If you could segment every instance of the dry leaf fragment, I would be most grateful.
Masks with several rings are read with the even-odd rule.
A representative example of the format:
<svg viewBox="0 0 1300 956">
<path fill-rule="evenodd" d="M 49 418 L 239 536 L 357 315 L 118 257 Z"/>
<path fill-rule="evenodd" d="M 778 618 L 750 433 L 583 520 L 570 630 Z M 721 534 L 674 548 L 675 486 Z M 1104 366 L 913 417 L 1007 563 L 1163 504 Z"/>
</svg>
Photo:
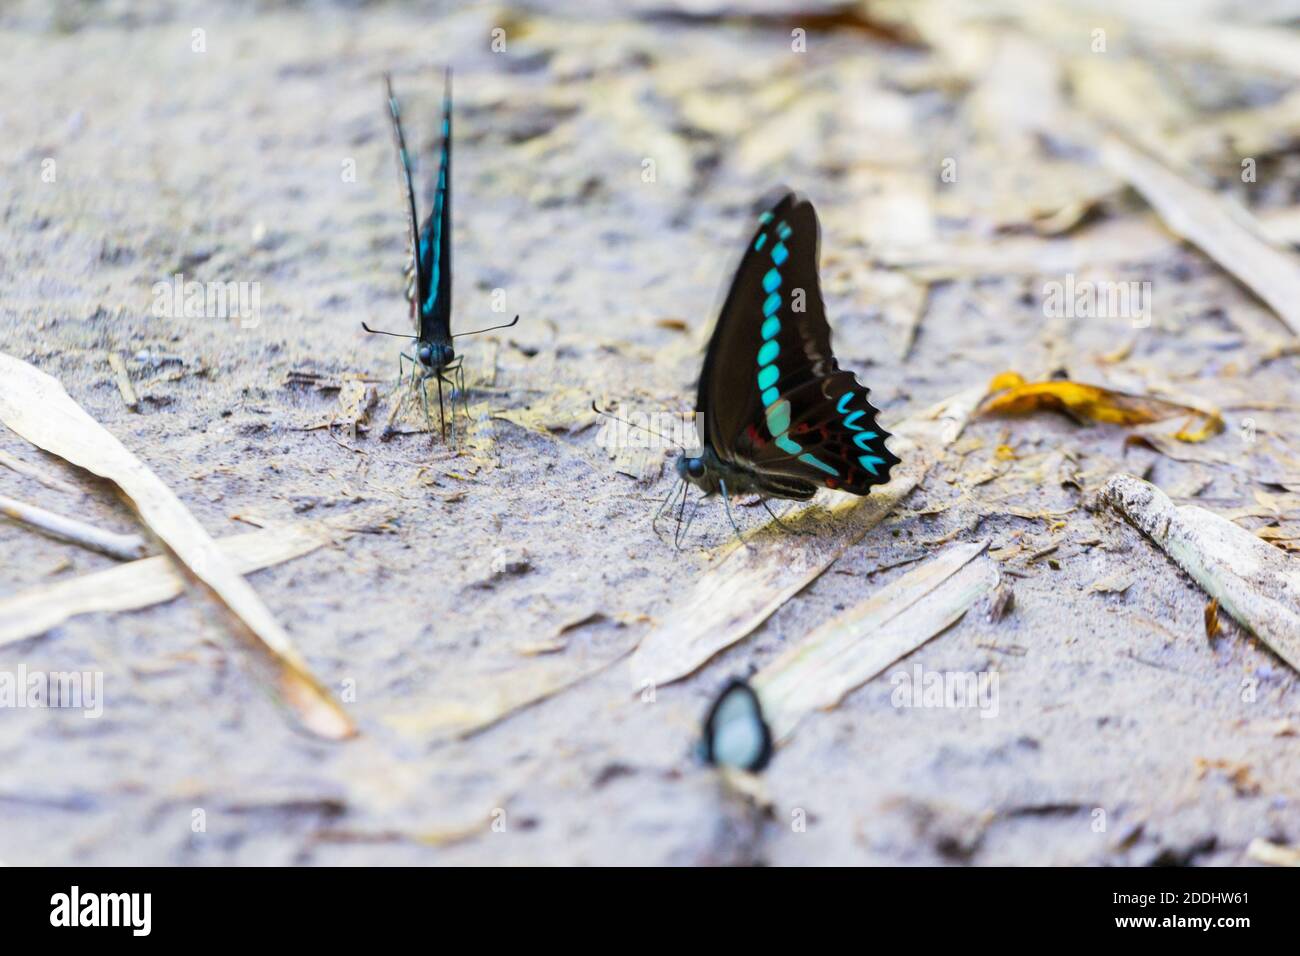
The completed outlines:
<svg viewBox="0 0 1300 956">
<path fill-rule="evenodd" d="M 355 432 L 359 429 L 363 430 L 369 425 L 371 413 L 379 402 L 378 392 L 375 386 L 355 378 L 347 378 L 339 385 L 338 408 L 328 416 L 304 427 L 303 430 L 332 429 L 336 426 L 347 429 L 355 436 Z"/>
<path fill-rule="evenodd" d="M 1110 593 L 1121 594 L 1126 592 L 1131 586 L 1134 580 L 1133 574 L 1126 572 L 1118 572 L 1105 578 L 1094 582 L 1086 589 L 1084 593 Z"/>
<path fill-rule="evenodd" d="M 1010 583 L 1004 581 L 998 585 L 990 599 L 987 614 L 987 618 L 990 623 L 997 623 L 1013 610 L 1015 601 L 1014 590 Z M 990 645 L 994 649 L 998 649 Z"/>
<path fill-rule="evenodd" d="M 1212 598 L 1205 607 L 1204 614 L 1204 620 L 1207 639 L 1212 643 L 1215 641 L 1219 634 L 1221 629 L 1218 612 L 1219 610 L 1219 602 L 1217 598 Z"/>
<path fill-rule="evenodd" d="M 1261 838 L 1254 838 L 1247 847 L 1247 855 L 1249 859 L 1268 865 L 1288 867 L 1300 867 L 1300 846 L 1290 846 L 1274 843 Z"/>
<path fill-rule="evenodd" d="M 1252 769 L 1249 764 L 1222 759 L 1196 758 L 1197 780 L 1203 780 L 1211 770 L 1221 770 L 1232 784 L 1238 796 L 1253 796 L 1259 794 L 1262 788 L 1260 784 L 1253 776 Z"/>
<path fill-rule="evenodd" d="M 1079 423 L 1096 422 L 1133 426 L 1179 417 L 1187 417 L 1187 424 L 1173 437 L 1185 442 L 1200 442 L 1224 429 L 1224 422 L 1219 413 L 1159 399 L 1120 392 L 1102 387 L 1065 380 L 1050 380 L 1028 384 L 1017 372 L 1004 372 L 993 379 L 987 396 L 975 413 L 982 415 L 1005 414 L 1021 414 L 1047 409 L 1065 413 Z M 1193 421 L 1200 421 L 1200 427 L 1192 430 Z"/>
<path fill-rule="evenodd" d="M 260 661 L 269 665 L 278 690 L 308 729 L 332 740 L 355 735 L 355 728 L 345 712 L 311 673 L 297 648 L 250 585 L 240 576 L 195 517 L 163 481 L 70 397 L 56 379 L 15 357 L 0 352 L 0 420 L 35 445 L 117 484 L 139 513 L 141 519 L 166 546 L 174 560 L 228 610 L 238 636 L 260 652 Z"/>
<path fill-rule="evenodd" d="M 185 579 L 168 556 L 155 556 L 31 589 L 0 599 L 0 646 L 41 635 L 77 615 L 134 610 L 171 600 L 184 593 Z M 357 531 L 379 526 L 384 519 L 347 516 L 326 521 L 268 527 L 264 530 L 223 538 L 216 542 L 238 573 L 244 574 L 279 563 L 342 540 Z"/>
<path fill-rule="evenodd" d="M 751 683 L 762 702 L 775 740 L 786 741 L 800 721 L 813 711 L 833 709 L 848 694 L 955 623 L 975 604 L 998 587 L 999 575 L 992 562 L 982 556 L 989 542 L 956 545 L 881 589 L 812 632 L 755 675 Z"/>
<path fill-rule="evenodd" d="M 130 379 L 129 372 L 123 359 L 118 353 L 110 351 L 107 355 L 108 362 L 113 372 L 116 384 L 127 408 L 132 411 L 139 411 L 139 400 Z"/>
<path fill-rule="evenodd" d="M 1155 209 L 1172 231 L 1194 243 L 1269 305 L 1294 333 L 1300 334 L 1300 264 L 1294 256 L 1277 248 L 1265 238 L 1264 230 L 1245 208 L 1188 180 L 1147 153 L 1109 135 L 1102 144 L 1101 159 L 1115 173 L 1131 183 Z"/>
<path fill-rule="evenodd" d="M 1116 509 L 1160 547 L 1212 597 L 1218 599 L 1221 609 L 1258 637 L 1292 667 L 1300 671 L 1300 566 L 1291 558 L 1225 518 L 1197 505 L 1176 506 L 1159 488 L 1135 476 L 1122 474 L 1112 477 L 1101 490 L 1100 499 Z"/>
<path fill-rule="evenodd" d="M 0 450 L 0 465 L 31 478 L 48 487 L 66 493 L 76 495 L 82 495 L 84 491 L 56 475 L 21 460 Z"/>
<path fill-rule="evenodd" d="M 688 332 L 690 328 L 689 324 L 685 320 L 678 318 L 666 317 L 655 320 L 655 325 L 659 327 L 678 332 Z"/>
</svg>

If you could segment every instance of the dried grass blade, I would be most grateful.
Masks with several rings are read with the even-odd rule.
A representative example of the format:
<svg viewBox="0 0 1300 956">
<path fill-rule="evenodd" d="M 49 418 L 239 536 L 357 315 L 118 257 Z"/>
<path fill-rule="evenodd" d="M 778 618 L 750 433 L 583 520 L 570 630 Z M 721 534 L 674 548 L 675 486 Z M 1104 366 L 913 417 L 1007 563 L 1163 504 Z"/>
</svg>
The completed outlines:
<svg viewBox="0 0 1300 956">
<path fill-rule="evenodd" d="M 170 488 L 140 460 L 70 398 L 57 379 L 10 355 L 0 352 L 0 420 L 35 445 L 89 471 L 115 482 L 135 507 L 144 523 L 166 546 L 175 559 L 229 611 L 240 637 L 262 652 L 263 662 L 271 664 L 277 689 L 307 729 L 329 739 L 343 739 L 356 733 L 350 718 L 310 672 L 304 659 L 252 587 L 238 574 L 206 531 Z"/>
</svg>

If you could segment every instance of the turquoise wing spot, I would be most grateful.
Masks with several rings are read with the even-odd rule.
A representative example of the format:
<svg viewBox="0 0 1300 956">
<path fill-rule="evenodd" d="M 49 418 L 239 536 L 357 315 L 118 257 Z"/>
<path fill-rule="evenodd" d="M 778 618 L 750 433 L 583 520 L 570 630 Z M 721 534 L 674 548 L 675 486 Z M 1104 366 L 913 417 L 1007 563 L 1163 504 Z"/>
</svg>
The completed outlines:
<svg viewBox="0 0 1300 956">
<path fill-rule="evenodd" d="M 761 328 L 761 335 L 764 341 L 772 339 L 780 332 L 780 320 L 773 316 L 766 319 Z"/>
<path fill-rule="evenodd" d="M 772 292 L 764 302 L 763 312 L 765 316 L 772 316 L 779 308 L 781 301 L 780 295 L 776 292 Z"/>
<path fill-rule="evenodd" d="M 776 266 L 780 266 L 788 259 L 788 251 L 784 243 L 777 243 L 773 248 L 771 252 L 771 257 Z"/>
<path fill-rule="evenodd" d="M 769 387 L 763 391 L 761 398 L 765 407 L 769 407 L 779 399 L 780 395 L 779 390 L 774 387 Z"/>
<path fill-rule="evenodd" d="M 765 244 L 767 236 L 765 232 L 757 237 L 754 247 L 755 251 L 761 251 Z"/>
<path fill-rule="evenodd" d="M 785 222 L 781 222 L 778 227 L 778 232 L 780 239 L 784 240 L 789 238 L 792 232 L 791 228 Z"/>
<path fill-rule="evenodd" d="M 781 284 L 781 277 L 779 271 L 773 268 L 766 273 L 763 279 L 763 285 L 764 291 L 771 293 L 775 291 Z"/>
<path fill-rule="evenodd" d="M 799 460 L 818 468 L 823 471 L 833 476 L 838 476 L 839 472 L 831 466 L 823 462 L 808 452 L 799 456 Z"/>
<path fill-rule="evenodd" d="M 780 443 L 780 438 L 784 438 L 790 424 L 790 403 L 785 400 L 781 400 L 767 407 L 766 414 L 766 420 L 770 434 L 777 438 L 778 444 Z"/>
<path fill-rule="evenodd" d="M 760 215 L 759 220 L 761 224 L 766 224 L 772 221 L 773 215 L 771 211 L 766 211 Z"/>
<path fill-rule="evenodd" d="M 874 476 L 878 474 L 875 465 L 884 464 L 884 459 L 871 455 L 861 455 L 857 461 Z"/>
<path fill-rule="evenodd" d="M 779 343 L 774 340 L 768 341 L 760 348 L 757 359 L 759 366 L 765 366 L 771 364 L 779 354 Z"/>
<path fill-rule="evenodd" d="M 768 365 L 760 368 L 757 379 L 759 388 L 765 390 L 770 388 L 775 385 L 779 377 L 779 371 L 775 365 Z"/>
<path fill-rule="evenodd" d="M 775 441 L 778 447 L 792 455 L 798 455 L 802 450 L 802 446 L 795 442 L 786 434 L 782 433 Z"/>
<path fill-rule="evenodd" d="M 439 282 L 441 241 L 442 209 L 444 201 L 446 182 L 446 154 L 444 150 L 442 167 L 440 171 L 434 214 L 434 249 L 433 266 L 430 279 L 430 291 L 423 308 L 427 312 L 433 309 L 437 294 Z"/>
<path fill-rule="evenodd" d="M 845 427 L 856 432 L 853 438 L 855 445 L 861 450 L 869 452 L 871 448 L 871 442 L 879 437 L 876 432 L 866 430 L 861 426 L 854 423 L 866 413 L 860 409 L 849 412 L 847 407 L 854 395 L 853 391 L 848 391 L 841 396 L 836 407 L 838 412 L 845 416 L 843 423 Z M 878 476 L 877 466 L 885 463 L 883 458 L 870 454 L 864 454 L 858 457 L 859 464 L 874 476 Z"/>
</svg>

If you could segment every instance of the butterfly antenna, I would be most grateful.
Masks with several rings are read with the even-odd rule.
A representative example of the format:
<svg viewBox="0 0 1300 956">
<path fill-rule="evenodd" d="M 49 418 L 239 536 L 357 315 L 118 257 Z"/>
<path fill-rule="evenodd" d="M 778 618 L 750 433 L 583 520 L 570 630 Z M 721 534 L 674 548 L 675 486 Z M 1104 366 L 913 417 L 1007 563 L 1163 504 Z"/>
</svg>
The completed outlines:
<svg viewBox="0 0 1300 956">
<path fill-rule="evenodd" d="M 416 336 L 410 332 L 402 333 L 371 329 L 365 322 L 361 323 L 363 329 L 370 334 L 377 334 L 408 338 L 415 338 Z"/>
<path fill-rule="evenodd" d="M 619 422 L 632 428 L 636 428 L 654 435 L 675 445 L 685 451 L 686 447 L 680 442 L 652 428 L 629 421 L 603 409 L 599 408 L 595 400 L 592 400 L 592 408 L 595 413 Z"/>
<path fill-rule="evenodd" d="M 513 320 L 507 323 L 477 330 L 470 332 L 455 333 L 452 338 L 481 334 L 492 331 L 512 327 L 518 323 L 520 316 L 516 315 Z"/>
</svg>

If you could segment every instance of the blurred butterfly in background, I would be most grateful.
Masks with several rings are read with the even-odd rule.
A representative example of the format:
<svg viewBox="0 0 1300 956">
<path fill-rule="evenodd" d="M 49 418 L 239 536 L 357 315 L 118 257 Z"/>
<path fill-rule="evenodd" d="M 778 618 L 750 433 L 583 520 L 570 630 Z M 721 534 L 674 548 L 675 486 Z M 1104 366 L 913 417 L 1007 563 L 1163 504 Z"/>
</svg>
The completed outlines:
<svg viewBox="0 0 1300 956">
<path fill-rule="evenodd" d="M 761 770 L 769 761 L 772 751 L 772 739 L 770 730 L 763 716 L 760 702 L 755 692 L 746 681 L 734 677 L 723 688 L 714 702 L 704 722 L 701 749 L 705 762 L 719 766 L 727 766 L 753 772 Z"/>
<path fill-rule="evenodd" d="M 514 326 L 519 316 L 504 325 L 453 335 L 451 331 L 452 284 L 451 255 L 452 222 L 451 215 L 451 67 L 445 73 L 440 167 L 433 195 L 433 211 L 419 228 L 411 164 L 402 127 L 399 104 L 393 91 L 390 74 L 384 74 L 385 92 L 398 160 L 399 180 L 407 207 L 410 244 L 410 255 L 406 269 L 408 280 L 407 293 L 416 334 L 377 331 L 362 323 L 366 332 L 415 338 L 414 356 L 402 352 L 399 361 L 399 380 L 404 372 L 403 360 L 411 362 L 411 385 L 419 391 L 431 431 L 432 425 L 426 382 L 431 378 L 437 381 L 441 432 L 446 439 L 443 384 L 452 390 L 450 401 L 459 395 L 468 412 L 462 360 L 453 349 L 453 338 Z"/>
<path fill-rule="evenodd" d="M 889 480 L 890 469 L 900 461 L 885 445 L 889 434 L 877 424 L 877 411 L 868 400 L 869 391 L 848 371 L 840 369 L 832 353 L 830 333 L 818 279 L 819 222 L 811 202 L 788 191 L 762 216 L 737 270 L 708 347 L 698 387 L 697 412 L 701 426 L 702 454 L 678 456 L 675 466 L 681 482 L 676 540 L 679 544 L 689 486 L 702 488 L 705 498 L 721 492 L 733 529 L 740 534 L 730 507 L 730 496 L 753 492 L 765 498 L 808 500 L 822 487 L 863 495 Z M 675 487 L 656 514 L 675 507 L 678 491 Z"/>
</svg>

